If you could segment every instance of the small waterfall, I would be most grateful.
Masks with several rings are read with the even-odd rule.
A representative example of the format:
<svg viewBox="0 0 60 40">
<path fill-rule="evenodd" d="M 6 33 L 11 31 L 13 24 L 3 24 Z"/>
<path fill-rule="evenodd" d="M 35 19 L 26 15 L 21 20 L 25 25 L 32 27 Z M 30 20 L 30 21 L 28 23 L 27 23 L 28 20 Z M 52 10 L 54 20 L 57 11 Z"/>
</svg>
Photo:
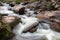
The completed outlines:
<svg viewBox="0 0 60 40">
<path fill-rule="evenodd" d="M 8 10 L 9 6 L 8 9 L 5 3 L 5 6 L 1 7 L 0 8 L 0 13 L 5 14 L 9 14 L 9 16 L 14 16 L 14 15 L 19 17 L 20 18 L 21 18 L 22 23 L 20 23 L 14 28 L 12 32 L 16 35 L 15 36 L 12 40 L 60 40 L 60 33 L 53 31 L 50 29 L 50 25 L 46 23 L 39 23 L 39 19 L 35 18 L 34 11 L 29 11 L 31 10 L 27 8 L 26 11 L 27 11 L 25 15 L 20 15 L 16 14 L 12 11 Z M 34 26 L 36 25 L 39 24 L 37 27 L 38 27 L 37 31 L 33 33 L 27 32 L 28 33 L 23 33 L 23 31 L 25 31 Z M 31 17 L 28 17 L 29 16 Z"/>
<path fill-rule="evenodd" d="M 44 40 L 44 39 L 47 40 L 56 40 L 54 39 L 59 40 L 60 40 L 59 36 L 60 34 L 57 32 L 55 32 L 50 29 L 50 25 L 46 23 L 41 23 L 40 24 L 36 18 L 32 17 L 32 18 L 25 16 L 21 17 L 22 19 L 22 23 L 19 23 L 13 31 L 16 35 L 13 39 L 13 40 L 17 39 L 15 40 L 41 40 L 39 39 Z M 36 25 L 38 22 L 39 24 L 38 27 L 37 31 L 33 33 L 28 32 L 26 33 L 22 33 L 24 29 L 25 30 L 30 29 L 28 28 L 34 26 L 32 25 L 35 21 Z M 34 25 L 35 25 L 35 24 L 34 23 Z M 31 25 L 33 26 L 30 26 Z"/>
<path fill-rule="evenodd" d="M 35 33 L 29 33 L 29 32 L 28 33 L 22 33 L 24 31 L 37 24 L 37 23 L 40 23 L 38 22 L 38 19 L 35 18 L 33 17 L 34 18 L 26 17 L 26 16 L 24 16 L 22 17 L 22 23 L 19 23 L 13 31 L 16 35 L 15 38 L 13 38 L 14 40 L 16 38 L 17 40 L 24 40 L 25 39 L 25 40 L 33 40 L 36 39 L 37 40 L 37 39 L 42 39 L 42 38 L 44 39 L 45 38 L 47 40 L 48 39 L 48 40 L 52 40 L 53 32 L 50 30 L 50 28 L 49 28 L 49 24 L 46 23 L 42 23 L 38 25 L 38 28 L 37 31 Z M 36 38 L 32 38 L 36 36 Z M 39 36 L 39 35 L 41 35 Z M 33 24 L 33 25 L 32 25 Z M 40 37 L 40 38 L 39 38 Z M 46 37 L 46 38 L 45 38 Z M 27 38 L 27 39 L 26 39 Z"/>
<path fill-rule="evenodd" d="M 21 23 L 16 26 L 20 26 L 18 32 L 20 34 L 24 31 L 38 24 L 38 20 L 39 19 L 30 17 L 26 17 L 22 19 L 22 23 L 23 21 L 22 25 Z"/>
</svg>

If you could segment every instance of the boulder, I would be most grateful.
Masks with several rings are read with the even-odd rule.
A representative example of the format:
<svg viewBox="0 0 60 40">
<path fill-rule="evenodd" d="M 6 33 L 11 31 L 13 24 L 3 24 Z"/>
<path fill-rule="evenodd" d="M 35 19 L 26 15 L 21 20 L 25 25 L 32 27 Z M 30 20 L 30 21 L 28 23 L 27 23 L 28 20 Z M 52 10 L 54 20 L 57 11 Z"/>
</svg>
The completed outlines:
<svg viewBox="0 0 60 40">
<path fill-rule="evenodd" d="M 24 14 L 25 8 L 23 5 L 17 5 L 13 7 L 13 11 L 16 13 L 20 14 Z"/>
<path fill-rule="evenodd" d="M 60 32 L 60 15 L 59 17 L 60 13 L 60 12 L 56 11 L 55 10 L 55 15 L 50 17 L 49 19 L 51 23 L 50 24 L 50 28 L 55 31 Z"/>
<path fill-rule="evenodd" d="M 5 23 L 9 24 L 17 20 L 18 19 L 20 19 L 18 17 L 14 16 L 2 16 L 2 22 Z"/>
</svg>

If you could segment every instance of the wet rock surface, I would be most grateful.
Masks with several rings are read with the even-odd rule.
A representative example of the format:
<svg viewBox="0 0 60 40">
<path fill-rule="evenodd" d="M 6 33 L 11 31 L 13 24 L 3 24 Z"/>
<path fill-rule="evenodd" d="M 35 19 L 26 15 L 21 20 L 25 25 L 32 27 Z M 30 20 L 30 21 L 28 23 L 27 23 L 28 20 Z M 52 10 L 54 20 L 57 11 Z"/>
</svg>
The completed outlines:
<svg viewBox="0 0 60 40">
<path fill-rule="evenodd" d="M 14 37 L 11 39 L 11 38 L 9 35 L 10 38 L 8 40 L 38 40 L 42 39 L 40 40 L 45 40 L 46 37 L 46 40 L 52 40 L 52 36 L 58 36 L 53 33 L 55 32 L 60 33 L 60 13 L 59 6 L 57 3 L 56 5 L 53 3 L 51 2 L 55 2 L 53 0 L 49 1 L 45 0 L 46 1 L 42 0 L 39 0 L 41 1 L 31 2 L 23 2 L 18 4 L 13 2 L 6 4 L 8 3 L 0 2 L 1 3 L 0 6 L 0 28 L 2 28 L 2 31 L 7 30 L 8 32 L 9 33 L 5 32 L 7 36 L 6 36 L 7 38 L 10 33 L 14 33 L 12 35 L 14 34 Z M 2 34 L 3 35 L 1 32 L 0 36 Z M 6 28 L 6 29 L 3 28 L 7 27 Z M 3 40 L 5 39 L 0 39 Z M 35 38 L 36 36 L 36 39 Z"/>
</svg>

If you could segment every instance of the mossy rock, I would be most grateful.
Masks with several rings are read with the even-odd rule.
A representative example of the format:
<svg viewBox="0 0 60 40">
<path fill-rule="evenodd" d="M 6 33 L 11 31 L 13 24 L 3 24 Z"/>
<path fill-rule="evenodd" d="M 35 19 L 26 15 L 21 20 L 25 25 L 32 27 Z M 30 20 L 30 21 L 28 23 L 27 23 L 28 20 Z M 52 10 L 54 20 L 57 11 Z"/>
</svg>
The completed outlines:
<svg viewBox="0 0 60 40">
<path fill-rule="evenodd" d="M 7 23 L 4 23 L 1 21 L 2 19 L 0 19 L 0 40 L 7 40 L 13 36 L 15 35 L 12 33 L 13 28 L 20 22 L 20 18 L 17 19 L 11 23 L 8 24 Z M 5 16 L 0 14 L 0 17 Z M 6 15 L 5 15 L 6 16 Z"/>
</svg>

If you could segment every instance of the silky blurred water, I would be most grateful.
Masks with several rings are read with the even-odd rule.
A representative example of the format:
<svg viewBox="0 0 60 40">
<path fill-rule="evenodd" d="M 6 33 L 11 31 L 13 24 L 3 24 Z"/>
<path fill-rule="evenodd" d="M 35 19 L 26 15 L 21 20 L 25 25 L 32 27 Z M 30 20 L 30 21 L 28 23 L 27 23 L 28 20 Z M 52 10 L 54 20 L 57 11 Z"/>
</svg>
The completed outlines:
<svg viewBox="0 0 60 40">
<path fill-rule="evenodd" d="M 18 15 L 18 14 L 14 14 L 14 12 L 13 11 L 8 10 L 9 7 L 7 7 L 8 5 L 7 6 L 5 5 L 4 7 L 0 7 L 0 12 L 1 14 L 9 14 L 9 16 L 17 16 L 22 19 L 21 20 L 23 23 L 20 23 L 14 28 L 12 32 L 17 36 L 13 37 L 13 39 L 12 40 L 60 40 L 60 33 L 53 31 L 50 29 L 50 25 L 46 23 L 38 23 L 37 19 L 34 17 L 34 14 L 33 13 L 34 13 L 34 11 L 31 11 L 29 9 L 27 9 L 27 12 L 26 12 L 27 14 L 26 15 Z M 38 28 L 37 31 L 33 33 L 27 32 L 27 33 L 22 33 L 24 29 L 31 25 L 34 22 L 38 23 L 39 25 L 37 26 Z M 28 16 L 30 15 L 30 16 L 33 16 L 29 19 L 29 17 Z M 35 19 L 34 18 L 35 18 Z M 25 23 L 26 23 L 26 24 Z M 33 25 L 32 26 L 33 26 Z"/>
</svg>

